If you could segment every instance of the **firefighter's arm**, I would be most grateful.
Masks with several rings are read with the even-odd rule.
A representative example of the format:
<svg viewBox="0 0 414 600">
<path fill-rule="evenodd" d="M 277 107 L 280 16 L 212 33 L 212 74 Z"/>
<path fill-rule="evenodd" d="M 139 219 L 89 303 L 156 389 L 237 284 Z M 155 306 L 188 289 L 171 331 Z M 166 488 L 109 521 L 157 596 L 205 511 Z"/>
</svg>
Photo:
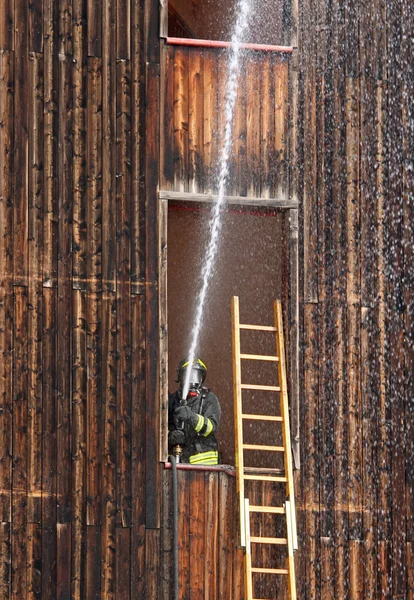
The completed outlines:
<svg viewBox="0 0 414 600">
<path fill-rule="evenodd" d="M 198 430 L 199 433 L 205 437 L 207 437 L 217 431 L 220 424 L 221 416 L 221 408 L 219 402 L 217 398 L 214 394 L 210 392 L 207 398 L 206 409 L 203 416 L 201 416 L 202 422 L 200 420 L 200 427 Z"/>
</svg>

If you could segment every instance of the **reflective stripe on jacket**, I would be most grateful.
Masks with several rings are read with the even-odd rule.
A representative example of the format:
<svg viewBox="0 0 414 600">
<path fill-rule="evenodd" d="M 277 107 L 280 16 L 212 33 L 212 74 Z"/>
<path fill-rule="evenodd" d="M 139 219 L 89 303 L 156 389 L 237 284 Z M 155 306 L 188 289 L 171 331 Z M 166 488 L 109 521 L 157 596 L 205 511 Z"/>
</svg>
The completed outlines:
<svg viewBox="0 0 414 600">
<path fill-rule="evenodd" d="M 201 393 L 198 397 L 189 400 L 187 404 L 198 417 L 195 428 L 188 423 L 184 424 L 185 443 L 182 458 L 183 462 L 194 464 L 219 464 L 217 440 L 215 434 L 219 427 L 221 416 L 221 408 L 217 397 L 208 388 L 202 388 Z M 177 428 L 174 418 L 174 411 L 180 404 L 180 396 L 178 392 L 169 395 L 169 409 L 168 428 L 171 431 Z"/>
</svg>

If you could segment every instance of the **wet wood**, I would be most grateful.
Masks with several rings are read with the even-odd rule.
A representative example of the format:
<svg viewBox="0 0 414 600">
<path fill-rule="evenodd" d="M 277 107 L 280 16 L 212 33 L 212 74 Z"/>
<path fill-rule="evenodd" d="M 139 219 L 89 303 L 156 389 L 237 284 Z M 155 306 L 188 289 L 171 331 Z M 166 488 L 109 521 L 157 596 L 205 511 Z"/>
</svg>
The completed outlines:
<svg viewBox="0 0 414 600">
<path fill-rule="evenodd" d="M 116 295 L 113 293 L 103 294 L 102 303 L 102 395 L 103 453 L 101 487 L 100 494 L 102 498 L 102 538 L 101 547 L 103 566 L 101 580 L 102 593 L 109 598 L 115 598 L 116 584 L 116 569 L 115 556 L 113 550 L 116 544 L 116 489 L 116 424 L 117 420 L 116 403 L 117 377 L 116 358 Z"/>
<path fill-rule="evenodd" d="M 101 566 L 99 558 L 100 554 L 100 527 L 89 525 L 86 529 L 85 541 L 86 545 L 86 551 L 85 558 L 86 562 L 85 567 L 85 596 L 92 598 L 100 598 L 101 582 Z M 118 543 L 116 543 L 116 550 L 119 548 Z"/>
<path fill-rule="evenodd" d="M 73 191 L 72 258 L 73 288 L 86 290 L 87 268 L 86 263 L 88 254 L 86 244 L 87 227 L 86 220 L 87 161 L 86 156 L 86 140 L 87 114 L 86 107 L 88 94 L 86 60 L 87 45 L 83 36 L 83 0 L 74 0 L 73 5 L 73 73 L 72 77 L 73 101 Z"/>
<path fill-rule="evenodd" d="M 57 523 L 57 530 L 56 567 L 56 594 L 58 598 L 70 598 L 70 547 L 71 525 L 70 523 Z"/>
<path fill-rule="evenodd" d="M 159 486 L 160 478 L 159 468 L 153 468 L 159 459 L 160 421 L 159 404 L 156 400 L 159 396 L 159 360 L 158 337 L 159 318 L 157 292 L 159 261 L 158 255 L 159 246 L 157 222 L 158 206 L 158 196 L 157 191 L 159 160 L 159 119 L 153 116 L 159 114 L 159 68 L 155 65 L 148 65 L 147 78 L 148 85 L 146 95 L 146 105 L 150 109 L 146 117 L 146 159 L 145 163 L 147 220 L 146 221 L 146 280 L 147 284 L 146 293 L 146 357 L 145 361 L 146 401 L 147 418 L 146 423 L 147 441 L 146 464 L 147 485 L 146 490 L 146 526 L 150 528 L 158 526 L 160 519 L 160 505 L 157 491 Z"/>
<path fill-rule="evenodd" d="M 29 339 L 28 358 L 28 435 L 29 439 L 28 476 L 28 492 L 29 496 L 28 517 L 29 522 L 40 523 L 41 519 L 41 495 L 36 493 L 41 491 L 42 455 L 41 435 L 42 429 L 42 367 L 41 344 L 42 318 L 42 296 L 41 269 L 43 237 L 42 216 L 43 202 L 43 137 L 41 132 L 43 116 L 43 59 L 37 55 L 31 55 L 29 62 L 30 87 L 33 91 L 29 111 L 29 162 L 30 166 L 29 177 L 28 221 L 29 225 L 28 238 L 28 267 L 29 277 L 28 304 L 31 309 L 28 316 Z"/>
<path fill-rule="evenodd" d="M 130 59 L 131 55 L 131 3 L 127 0 L 118 0 L 116 4 L 116 21 L 117 25 L 116 32 L 116 55 L 117 59 Z"/>
<path fill-rule="evenodd" d="M 117 186 L 117 250 L 119 259 L 117 273 L 118 345 L 118 351 L 120 358 L 117 365 L 118 393 L 118 410 L 117 414 L 118 428 L 117 432 L 118 478 L 118 508 L 122 526 L 129 527 L 131 523 L 131 429 L 130 425 L 131 403 L 131 319 L 129 297 L 129 262 L 131 243 L 130 216 L 131 207 L 130 198 L 131 182 L 129 165 L 131 159 L 130 116 L 130 64 L 125 61 L 119 61 L 117 67 L 117 171 L 118 175 Z"/>
<path fill-rule="evenodd" d="M 175 162 L 174 190 L 188 192 L 188 170 L 189 164 L 188 160 L 189 124 L 189 103 L 188 73 L 189 65 L 188 54 L 189 50 L 185 48 L 176 50 L 174 57 L 174 70 L 173 74 L 174 88 L 174 164 Z"/>
<path fill-rule="evenodd" d="M 12 284 L 13 262 L 13 217 L 12 184 L 10 176 L 13 166 L 12 154 L 13 132 L 13 62 L 11 53 L 1 51 L 0 56 L 0 121 L 4 124 L 0 129 L 0 154 L 1 158 L 0 181 L 0 355 L 1 359 L 0 364 L 0 451 L 3 459 L 0 463 L 0 475 L 3 489 L 0 493 L 0 522 L 11 522 L 12 454 L 12 411 L 13 403 L 12 392 L 13 306 Z"/>
<path fill-rule="evenodd" d="M 95 57 L 100 57 L 102 52 L 102 3 L 98 0 L 87 0 L 87 13 L 88 25 L 87 52 L 88 56 Z"/>
<path fill-rule="evenodd" d="M 144 252 L 145 242 L 144 235 L 145 223 L 143 201 L 144 197 L 143 180 L 144 176 L 142 167 L 143 161 L 142 142 L 143 134 L 142 130 L 144 119 L 145 106 L 143 100 L 143 77 L 144 69 L 140 57 L 142 34 L 142 14 L 140 2 L 136 0 L 131 6 L 131 27 L 136 31 L 141 33 L 132 36 L 131 45 L 131 164 L 131 190 L 133 205 L 136 209 L 132 210 L 131 225 L 131 266 L 130 270 L 131 284 L 131 294 L 138 294 L 143 292 L 143 285 L 145 269 Z"/>
<path fill-rule="evenodd" d="M 23 0 L 18 0 L 15 4 L 15 18 L 16 22 L 15 37 L 14 84 L 14 111 L 19 118 L 14 119 L 13 183 L 14 196 L 13 201 L 14 210 L 13 215 L 13 239 L 14 243 L 13 262 L 13 279 L 15 285 L 28 285 L 28 142 L 29 138 L 28 125 L 27 97 L 28 67 L 28 33 L 29 25 L 27 4 Z"/>
<path fill-rule="evenodd" d="M 71 519 L 71 491 L 70 480 L 67 476 L 71 468 L 71 442 L 70 437 L 71 415 L 71 277 L 72 270 L 71 251 L 71 222 L 72 188 L 71 163 L 72 151 L 71 135 L 72 129 L 72 111 L 70 58 L 59 61 L 58 76 L 58 110 L 61 115 L 65 114 L 65 119 L 60 119 L 58 126 L 58 158 L 57 162 L 58 182 L 58 262 L 57 267 L 58 285 L 57 319 L 58 323 L 57 336 L 57 359 L 59 367 L 57 371 L 57 440 L 59 471 L 57 477 L 57 492 L 59 496 L 58 515 L 58 523 L 69 523 Z M 70 536 L 65 529 L 65 533 L 60 540 L 61 545 L 68 541 L 69 545 L 65 550 L 70 558 Z M 63 553 L 63 546 L 59 549 Z"/>
<path fill-rule="evenodd" d="M 83 569 L 84 519 L 83 514 L 85 499 L 85 488 L 84 483 L 86 471 L 86 419 L 85 400 L 87 396 L 86 329 L 86 322 L 84 316 L 86 312 L 86 294 L 78 289 L 73 291 L 73 335 L 72 339 L 73 357 L 73 379 L 72 400 L 73 410 L 72 433 L 72 536 L 71 550 L 72 573 L 82 573 Z M 82 597 L 82 576 L 72 577 L 72 597 L 78 600 Z"/>
<path fill-rule="evenodd" d="M 57 166 L 55 160 L 57 153 L 57 62 L 55 58 L 57 50 L 56 29 L 57 25 L 54 21 L 54 4 L 52 0 L 44 0 L 43 6 L 45 27 L 44 52 L 44 182 L 44 219 L 43 280 L 43 285 L 49 287 L 57 287 L 57 246 L 58 236 L 57 229 L 58 225 L 57 212 Z"/>
<path fill-rule="evenodd" d="M 28 481 L 28 438 L 26 434 L 28 415 L 28 351 L 25 336 L 28 325 L 28 296 L 26 287 L 14 287 L 14 294 L 13 371 L 13 407 L 12 440 L 13 480 L 12 511 L 11 542 L 11 552 L 15 563 L 26 564 L 28 558 L 26 542 L 27 521 L 28 523 L 26 492 Z M 20 577 L 12 578 L 11 599 L 20 599 L 26 595 L 27 579 L 27 571 L 23 570 Z"/>
<path fill-rule="evenodd" d="M 11 589 L 11 554 L 10 531 L 10 524 L 6 522 L 0 522 L 0 592 L 3 598 L 9 598 Z"/>
<path fill-rule="evenodd" d="M 56 290 L 45 288 L 43 292 L 43 318 L 42 339 L 43 351 L 42 355 L 43 363 L 43 372 L 49 374 L 47 378 L 43 378 L 43 425 L 42 448 L 43 463 L 42 478 L 42 598 L 47 598 L 51 591 L 56 591 L 56 530 L 57 508 L 56 482 L 57 476 L 57 434 L 56 397 L 56 337 L 55 332 L 57 324 L 56 304 Z"/>
<path fill-rule="evenodd" d="M 30 3 L 29 22 L 29 51 L 40 53 L 43 51 L 43 0 L 35 0 Z"/>
<path fill-rule="evenodd" d="M 0 50 L 5 50 L 14 51 L 14 4 L 13 0 L 2 0 L 0 4 L 0 13 L 2 16 L 0 23 Z"/>
<path fill-rule="evenodd" d="M 87 525 L 99 526 L 101 522 L 101 493 L 102 411 L 101 372 L 102 365 L 101 348 L 101 332 L 102 246 L 102 126 L 102 65 L 100 58 L 88 58 L 88 97 L 87 118 L 89 126 L 89 133 L 87 143 L 87 209 L 86 214 L 87 236 L 86 242 L 87 256 L 88 291 L 86 313 L 87 324 L 86 335 L 87 352 L 86 356 L 88 377 L 87 382 L 87 434 L 86 438 L 87 448 L 87 480 L 86 484 L 87 504 Z"/>
<path fill-rule="evenodd" d="M 217 49 L 166 46 L 163 128 L 164 132 L 161 175 L 162 189 L 178 191 L 197 191 L 201 193 L 210 193 L 216 188 L 220 145 L 225 125 L 225 100 L 228 64 L 226 54 Z M 263 185 L 263 197 L 271 197 L 276 193 L 285 197 L 287 193 L 286 174 L 283 162 L 287 137 L 286 122 L 288 79 L 287 63 L 283 63 L 277 56 L 269 55 L 265 58 L 253 53 L 240 56 L 240 71 L 238 97 L 235 107 L 233 131 L 234 149 L 230 157 L 227 187 L 235 195 L 260 197 L 261 181 Z M 174 162 L 169 151 L 172 147 L 171 132 L 171 119 L 174 119 Z M 263 94 L 263 85 L 269 93 Z"/>
</svg>

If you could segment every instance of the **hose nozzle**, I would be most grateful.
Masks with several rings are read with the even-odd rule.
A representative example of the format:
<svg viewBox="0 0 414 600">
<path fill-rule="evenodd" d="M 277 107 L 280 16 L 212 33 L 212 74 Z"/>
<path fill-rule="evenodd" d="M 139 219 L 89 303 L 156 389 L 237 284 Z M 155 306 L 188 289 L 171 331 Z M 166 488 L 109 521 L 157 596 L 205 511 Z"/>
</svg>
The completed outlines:
<svg viewBox="0 0 414 600">
<path fill-rule="evenodd" d="M 174 446 L 173 445 L 172 452 L 173 455 L 176 459 L 176 463 L 179 463 L 183 452 L 182 446 L 178 444 Z"/>
</svg>

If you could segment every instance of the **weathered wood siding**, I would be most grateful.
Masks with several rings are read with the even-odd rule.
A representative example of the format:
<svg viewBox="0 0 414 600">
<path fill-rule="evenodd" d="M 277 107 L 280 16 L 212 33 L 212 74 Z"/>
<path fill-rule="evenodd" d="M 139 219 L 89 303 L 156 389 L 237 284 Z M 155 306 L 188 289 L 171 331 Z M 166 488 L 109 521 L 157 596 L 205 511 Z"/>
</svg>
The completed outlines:
<svg viewBox="0 0 414 600">
<path fill-rule="evenodd" d="M 163 64 L 163 79 L 164 109 L 162 114 L 161 189 L 197 193 L 217 193 L 218 176 L 220 167 L 220 150 L 224 137 L 227 73 L 229 52 L 219 49 L 192 47 L 166 46 Z M 287 169 L 285 157 L 287 136 L 288 92 L 288 59 L 281 54 L 241 50 L 238 98 L 235 108 L 233 133 L 234 149 L 229 160 L 228 195 L 270 198 L 285 198 L 287 193 Z"/>
<path fill-rule="evenodd" d="M 156 293 L 158 249 L 156 231 L 159 137 L 157 114 L 159 99 L 158 3 L 123 0 L 13 1 L 0 1 L 0 597 L 18 599 L 156 598 L 148 591 L 159 575 L 152 546 L 159 544 L 161 504 L 158 493 L 158 404 L 156 398 L 157 299 Z M 144 105 L 152 116 L 145 121 Z"/>
<path fill-rule="evenodd" d="M 301 434 L 302 448 L 300 549 L 301 598 L 398 599 L 413 597 L 413 382 L 413 288 L 413 114 L 412 110 L 413 68 L 409 39 L 413 36 L 413 4 L 397 0 L 302 1 L 301 6 L 299 67 L 301 87 L 298 147 L 300 174 L 300 196 L 303 203 L 300 228 L 302 244 L 303 286 L 302 321 L 303 325 L 302 412 Z"/>
</svg>

